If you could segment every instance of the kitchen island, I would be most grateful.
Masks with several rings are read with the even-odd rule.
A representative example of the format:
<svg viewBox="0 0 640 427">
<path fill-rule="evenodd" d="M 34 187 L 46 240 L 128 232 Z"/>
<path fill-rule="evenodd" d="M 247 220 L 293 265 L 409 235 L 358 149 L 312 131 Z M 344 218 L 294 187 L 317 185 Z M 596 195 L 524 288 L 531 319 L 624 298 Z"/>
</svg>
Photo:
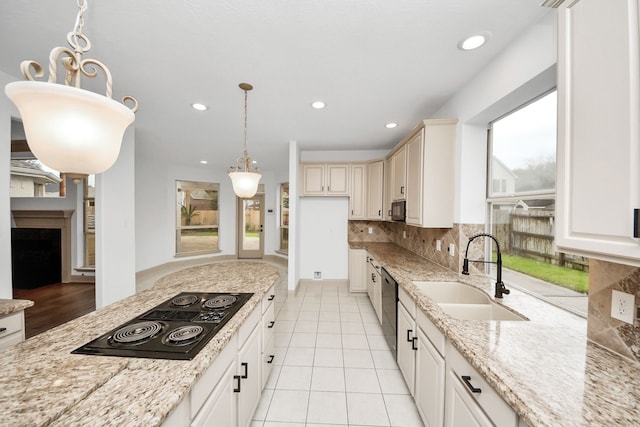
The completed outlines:
<svg viewBox="0 0 640 427">
<path fill-rule="evenodd" d="M 233 261 L 193 267 L 170 274 L 157 281 L 151 288 L 43 333 L 0 353 L 0 360 L 5 370 L 0 378 L 0 425 L 15 426 L 122 426 L 159 426 L 188 393 L 191 387 L 210 366 L 244 321 L 261 302 L 264 295 L 280 279 L 279 269 L 269 263 Z M 191 361 L 130 358 L 71 354 L 71 351 L 177 294 L 184 291 L 201 292 L 253 292 L 253 296 Z"/>
<path fill-rule="evenodd" d="M 486 380 L 528 426 L 588 426 L 637 425 L 640 418 L 640 365 L 589 341 L 586 336 L 587 323 L 585 319 L 553 306 L 514 288 L 502 301 L 490 299 L 525 316 L 528 321 L 480 321 L 459 320 L 449 316 L 433 301 L 422 294 L 413 281 L 461 281 L 483 290 L 489 295 L 493 295 L 493 280 L 483 275 L 463 276 L 431 262 L 393 243 L 353 243 L 349 245 L 353 249 L 366 249 L 390 274 L 415 302 L 418 309 L 422 311 L 460 353 Z"/>
</svg>

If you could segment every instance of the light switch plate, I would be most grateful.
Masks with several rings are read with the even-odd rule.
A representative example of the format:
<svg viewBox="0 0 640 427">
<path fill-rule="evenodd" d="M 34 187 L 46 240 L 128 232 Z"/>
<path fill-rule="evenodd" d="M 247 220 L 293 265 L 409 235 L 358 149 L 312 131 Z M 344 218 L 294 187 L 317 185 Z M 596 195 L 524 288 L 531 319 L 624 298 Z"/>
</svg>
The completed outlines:
<svg viewBox="0 0 640 427">
<path fill-rule="evenodd" d="M 441 251 L 442 249 L 442 241 L 438 239 L 437 241 L 436 239 L 436 249 L 437 251 Z"/>
<path fill-rule="evenodd" d="M 451 243 L 449 246 L 448 251 L 449 251 L 449 255 L 453 257 L 455 254 L 455 244 Z"/>
<path fill-rule="evenodd" d="M 630 324 L 634 324 L 635 295 L 622 292 L 616 290 L 612 290 L 611 317 Z"/>
</svg>

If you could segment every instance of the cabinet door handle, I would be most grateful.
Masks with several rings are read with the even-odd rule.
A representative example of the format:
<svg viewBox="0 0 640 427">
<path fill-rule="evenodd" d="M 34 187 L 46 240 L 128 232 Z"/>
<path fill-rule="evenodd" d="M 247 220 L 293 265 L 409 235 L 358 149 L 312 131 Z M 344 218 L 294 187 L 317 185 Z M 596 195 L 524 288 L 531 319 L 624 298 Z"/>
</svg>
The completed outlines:
<svg viewBox="0 0 640 427">
<path fill-rule="evenodd" d="M 461 376 L 462 380 L 472 393 L 481 393 L 481 389 L 479 388 L 474 387 L 470 382 L 471 378 L 470 376 Z"/>
<path fill-rule="evenodd" d="M 640 209 L 635 208 L 633 212 L 633 237 L 636 238 L 640 238 Z"/>
<path fill-rule="evenodd" d="M 8 329 L 5 327 L 0 327 L 0 333 L 5 331 Z"/>
<path fill-rule="evenodd" d="M 268 356 L 270 357 L 268 361 L 266 362 L 269 364 L 273 363 L 275 356 L 276 355 L 272 355 Z"/>
<path fill-rule="evenodd" d="M 378 210 L 378 216 L 381 216 L 381 210 Z"/>
<path fill-rule="evenodd" d="M 275 295 L 273 294 L 271 294 L 268 299 L 268 301 L 273 301 L 275 297 Z"/>
<path fill-rule="evenodd" d="M 233 390 L 234 393 L 240 393 L 241 391 L 241 376 L 237 375 L 234 375 L 233 379 L 237 381 L 237 388 L 236 386 Z"/>
<path fill-rule="evenodd" d="M 244 374 L 240 377 L 243 379 L 247 379 L 248 377 L 248 363 L 244 362 L 242 364 L 241 362 L 241 367 L 245 368 L 244 369 Z"/>
<path fill-rule="evenodd" d="M 404 194 L 404 188 L 406 187 L 402 186 L 400 188 L 400 194 Z"/>
<path fill-rule="evenodd" d="M 275 321 L 270 321 L 268 327 L 269 328 L 273 328 L 275 323 Z"/>
<path fill-rule="evenodd" d="M 412 340 L 412 350 L 418 350 L 417 346 L 416 345 L 417 339 L 418 339 L 417 337 L 413 337 Z"/>
<path fill-rule="evenodd" d="M 407 342 L 412 342 L 413 340 L 411 336 L 412 332 L 412 330 L 410 329 L 408 330 L 407 331 Z"/>
</svg>

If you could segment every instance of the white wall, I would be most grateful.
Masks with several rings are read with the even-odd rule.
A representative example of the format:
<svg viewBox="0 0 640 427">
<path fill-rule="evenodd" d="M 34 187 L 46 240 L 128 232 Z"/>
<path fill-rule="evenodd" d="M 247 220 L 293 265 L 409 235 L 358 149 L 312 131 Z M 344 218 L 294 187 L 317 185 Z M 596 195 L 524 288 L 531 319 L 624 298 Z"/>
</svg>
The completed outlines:
<svg viewBox="0 0 640 427">
<path fill-rule="evenodd" d="M 175 220 L 176 180 L 183 180 L 219 183 L 219 252 L 213 256 L 236 255 L 236 197 L 233 191 L 230 179 L 225 169 L 202 165 L 189 166 L 168 164 L 162 160 L 146 157 L 138 152 L 136 159 L 136 178 L 135 182 L 136 192 L 136 271 L 144 270 L 165 263 L 175 261 Z M 265 208 L 273 210 L 273 214 L 265 214 L 264 243 L 265 255 L 274 255 L 279 248 L 278 211 L 277 206 L 279 183 L 288 181 L 286 171 L 277 176 L 270 171 L 263 171 L 260 183 L 264 185 L 265 193 Z M 212 254 L 189 257 L 192 258 L 211 257 Z"/>
<path fill-rule="evenodd" d="M 0 298 L 7 299 L 12 299 L 11 245 L 10 197 L 10 152 L 11 130 L 11 116 L 18 116 L 18 113 L 12 102 L 4 95 L 4 89 L 0 97 L 0 142 L 0 176 Z M 0 71 L 0 88 L 2 88 L 8 83 L 18 79 Z"/>
<path fill-rule="evenodd" d="M 96 284 L 95 288 L 96 298 L 96 308 L 100 308 L 134 294 L 136 290 L 135 284 L 135 258 L 136 250 L 135 227 L 135 129 L 132 124 L 125 133 L 119 156 L 115 164 L 106 172 L 96 175 L 95 220 L 96 240 Z"/>
<path fill-rule="evenodd" d="M 348 197 L 302 197 L 298 199 L 299 206 L 300 244 L 299 253 L 301 254 L 299 275 L 301 279 L 314 279 L 314 271 L 320 271 L 323 279 L 348 279 Z"/>
<path fill-rule="evenodd" d="M 484 224 L 486 215 L 486 186 L 487 138 L 486 131 L 488 123 L 556 85 L 555 66 L 557 59 L 557 32 L 556 9 L 549 9 L 549 13 L 515 40 L 472 80 L 439 109 L 433 118 L 458 118 L 456 157 L 456 193 L 455 222 Z"/>
</svg>

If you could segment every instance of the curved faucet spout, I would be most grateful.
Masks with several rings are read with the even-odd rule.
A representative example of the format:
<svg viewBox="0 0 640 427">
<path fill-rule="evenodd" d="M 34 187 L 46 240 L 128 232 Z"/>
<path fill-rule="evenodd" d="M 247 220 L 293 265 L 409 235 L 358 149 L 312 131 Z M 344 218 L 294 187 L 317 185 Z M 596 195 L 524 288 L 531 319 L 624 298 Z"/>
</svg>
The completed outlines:
<svg viewBox="0 0 640 427">
<path fill-rule="evenodd" d="M 509 294 L 510 292 L 505 286 L 502 280 L 502 258 L 500 246 L 498 240 L 492 235 L 488 233 L 478 233 L 470 238 L 466 246 L 465 255 L 463 262 L 463 268 L 461 273 L 465 275 L 469 275 L 469 262 L 495 263 L 491 261 L 479 260 L 468 260 L 468 250 L 471 242 L 477 238 L 482 237 L 489 237 L 495 242 L 497 250 L 497 261 L 495 262 L 497 269 L 497 273 L 495 291 L 495 298 L 502 298 L 504 294 Z"/>
</svg>

